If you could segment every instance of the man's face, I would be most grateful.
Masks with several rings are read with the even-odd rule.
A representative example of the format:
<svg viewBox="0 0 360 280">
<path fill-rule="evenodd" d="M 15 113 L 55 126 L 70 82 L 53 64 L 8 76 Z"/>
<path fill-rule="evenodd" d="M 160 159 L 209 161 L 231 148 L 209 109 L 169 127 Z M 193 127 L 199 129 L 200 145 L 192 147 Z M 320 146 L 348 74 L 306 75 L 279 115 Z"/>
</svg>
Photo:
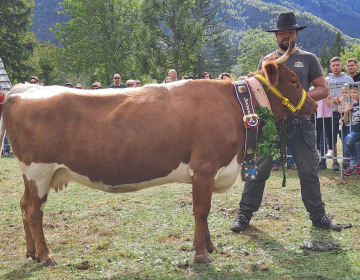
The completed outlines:
<svg viewBox="0 0 360 280">
<path fill-rule="evenodd" d="M 119 85 L 121 81 L 121 79 L 120 75 L 114 75 L 114 79 L 113 77 L 114 83 L 115 85 Z"/>
<path fill-rule="evenodd" d="M 284 51 L 288 50 L 290 38 L 292 42 L 292 47 L 294 47 L 296 42 L 296 38 L 298 33 L 299 32 L 294 29 L 289 29 L 291 30 L 286 30 L 276 31 L 275 34 L 276 37 L 278 42 L 279 47 Z"/>
<path fill-rule="evenodd" d="M 330 66 L 332 73 L 333 74 L 337 76 L 341 74 L 342 66 L 343 68 L 343 63 L 340 61 L 334 61 L 330 63 Z"/>
<path fill-rule="evenodd" d="M 36 84 L 38 82 L 34 79 L 30 79 L 30 83 L 32 84 Z"/>
<path fill-rule="evenodd" d="M 356 74 L 358 67 L 357 63 L 356 65 L 354 61 L 349 61 L 351 62 L 347 62 L 346 66 L 346 70 L 350 75 L 354 76 Z"/>
<path fill-rule="evenodd" d="M 168 72 L 168 76 L 174 81 L 176 81 L 177 77 L 177 75 L 176 71 L 171 70 Z"/>
</svg>

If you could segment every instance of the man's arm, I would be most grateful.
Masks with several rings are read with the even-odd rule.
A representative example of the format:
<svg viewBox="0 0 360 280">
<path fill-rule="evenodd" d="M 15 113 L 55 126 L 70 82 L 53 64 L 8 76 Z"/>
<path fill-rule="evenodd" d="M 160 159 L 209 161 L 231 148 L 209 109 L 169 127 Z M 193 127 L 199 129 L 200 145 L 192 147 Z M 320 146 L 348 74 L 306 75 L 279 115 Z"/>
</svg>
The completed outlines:
<svg viewBox="0 0 360 280">
<path fill-rule="evenodd" d="M 312 81 L 312 83 L 314 87 L 314 89 L 308 92 L 307 91 L 307 95 L 311 97 L 313 100 L 317 101 L 321 100 L 325 98 L 329 95 L 329 88 L 324 76 L 320 76 Z"/>
</svg>

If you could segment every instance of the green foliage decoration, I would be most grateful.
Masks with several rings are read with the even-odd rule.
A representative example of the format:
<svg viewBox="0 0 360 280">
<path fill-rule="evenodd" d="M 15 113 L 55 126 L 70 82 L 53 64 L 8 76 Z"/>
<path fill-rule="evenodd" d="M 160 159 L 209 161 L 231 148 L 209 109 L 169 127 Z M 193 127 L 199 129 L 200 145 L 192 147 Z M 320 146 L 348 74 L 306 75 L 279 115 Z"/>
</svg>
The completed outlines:
<svg viewBox="0 0 360 280">
<path fill-rule="evenodd" d="M 260 120 L 260 132 L 258 138 L 258 142 L 257 149 L 256 153 L 257 157 L 265 158 L 272 157 L 274 160 L 280 157 L 280 152 L 278 147 L 279 137 L 278 130 L 275 124 L 275 114 L 271 112 L 268 108 L 255 105 L 256 112 Z"/>
</svg>

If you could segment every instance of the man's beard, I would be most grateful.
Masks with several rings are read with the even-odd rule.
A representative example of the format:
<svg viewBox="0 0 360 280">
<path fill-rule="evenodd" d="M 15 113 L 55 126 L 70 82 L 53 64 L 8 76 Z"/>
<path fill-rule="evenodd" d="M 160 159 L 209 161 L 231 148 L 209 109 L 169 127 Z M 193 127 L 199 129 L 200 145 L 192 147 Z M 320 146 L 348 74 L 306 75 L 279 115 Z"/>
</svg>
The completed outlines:
<svg viewBox="0 0 360 280">
<path fill-rule="evenodd" d="M 281 50 L 282 49 L 283 51 L 287 51 L 288 47 L 289 46 L 287 46 L 282 42 L 279 44 L 278 44 Z M 296 40 L 292 41 L 291 40 L 292 48 L 294 48 L 296 41 Z"/>
</svg>

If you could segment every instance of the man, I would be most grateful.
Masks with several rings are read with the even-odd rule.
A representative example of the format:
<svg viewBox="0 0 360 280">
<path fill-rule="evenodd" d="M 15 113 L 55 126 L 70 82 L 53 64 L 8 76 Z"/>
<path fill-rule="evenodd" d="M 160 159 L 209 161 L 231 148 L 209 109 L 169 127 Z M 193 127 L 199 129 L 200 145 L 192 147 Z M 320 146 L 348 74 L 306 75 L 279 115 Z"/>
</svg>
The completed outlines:
<svg viewBox="0 0 360 280">
<path fill-rule="evenodd" d="M 351 78 L 352 78 L 354 82 L 356 82 L 360 81 L 360 72 L 357 71 L 358 67 L 356 60 L 353 58 L 348 58 L 346 62 L 346 70 Z"/>
<path fill-rule="evenodd" d="M 30 81 L 31 84 L 36 84 L 40 81 L 39 80 L 36 76 L 32 76 L 29 81 Z"/>
<path fill-rule="evenodd" d="M 114 73 L 113 81 L 114 79 L 114 83 L 109 86 L 109 88 L 127 88 L 127 86 L 125 84 L 121 83 L 121 79 L 120 75 L 116 73 L 115 75 Z"/>
<path fill-rule="evenodd" d="M 135 86 L 137 87 L 141 87 L 141 83 L 140 80 L 135 80 Z"/>
<path fill-rule="evenodd" d="M 326 214 L 321 196 L 319 179 L 317 174 L 318 166 L 318 158 L 315 140 L 315 128 L 309 117 L 304 117 L 292 115 L 285 120 L 287 136 L 286 144 L 290 149 L 297 167 L 300 181 L 302 199 L 313 225 L 322 228 L 341 231 L 341 228 L 333 224 L 331 220 Z M 283 55 L 289 46 L 291 40 L 293 47 L 291 54 L 285 64 L 289 68 L 296 73 L 302 86 L 309 96 L 316 101 L 320 100 L 328 96 L 328 87 L 321 67 L 316 57 L 311 53 L 296 48 L 295 43 L 298 32 L 307 26 L 298 27 L 294 14 L 291 12 L 279 14 L 276 29 L 267 31 L 268 32 L 274 32 L 278 42 L 279 47 L 277 51 L 266 56 L 265 60 L 274 55 L 280 56 Z M 267 159 L 261 159 L 257 162 L 258 170 L 258 181 L 247 182 L 245 183 L 239 210 L 234 222 L 230 229 L 235 232 L 243 231 L 249 224 L 254 212 L 258 210 L 261 204 L 266 181 L 269 177 L 273 162 L 271 157 Z M 309 87 L 312 82 L 314 89 L 309 92 Z M 261 68 L 262 63 L 261 61 L 258 68 Z"/>
<path fill-rule="evenodd" d="M 324 157 L 333 158 L 333 162 L 332 171 L 338 171 L 340 170 L 338 161 L 332 157 L 337 157 L 337 137 L 339 130 L 339 122 L 341 118 L 341 114 L 339 113 L 338 108 L 340 104 L 340 96 L 342 98 L 341 87 L 331 88 L 331 94 L 328 98 L 332 99 L 333 103 L 332 104 L 332 116 L 333 124 L 332 122 L 333 132 L 333 139 L 329 139 L 329 148 L 327 153 Z M 340 57 L 333 57 L 330 61 L 330 66 L 332 73 L 329 73 L 326 79 L 329 83 L 330 87 L 334 87 L 336 86 L 343 85 L 346 83 L 353 82 L 353 79 L 342 72 L 343 65 L 342 61 Z"/>
<path fill-rule="evenodd" d="M 66 82 L 64 86 L 69 88 L 73 88 L 73 87 L 72 83 L 68 82 L 67 83 Z"/>
<path fill-rule="evenodd" d="M 177 78 L 177 71 L 174 69 L 170 69 L 168 73 L 168 77 L 169 77 L 173 80 L 171 81 L 175 81 L 179 80 Z"/>
</svg>

